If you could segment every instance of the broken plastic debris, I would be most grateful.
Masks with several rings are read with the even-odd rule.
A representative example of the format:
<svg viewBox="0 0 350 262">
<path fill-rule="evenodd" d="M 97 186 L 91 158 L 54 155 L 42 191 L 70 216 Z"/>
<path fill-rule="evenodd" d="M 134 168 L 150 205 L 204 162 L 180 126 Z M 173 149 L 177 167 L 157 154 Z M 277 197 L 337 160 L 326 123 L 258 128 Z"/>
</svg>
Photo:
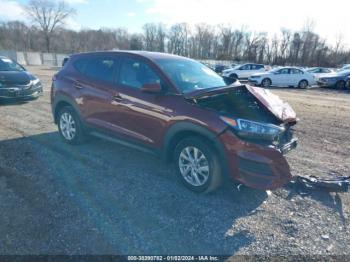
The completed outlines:
<svg viewBox="0 0 350 262">
<path fill-rule="evenodd" d="M 337 177 L 329 179 L 322 178 L 318 178 L 314 176 L 304 177 L 298 176 L 296 179 L 297 182 L 301 184 L 304 188 L 308 190 L 313 189 L 320 189 L 325 190 L 331 192 L 348 192 L 350 183 L 350 176 L 348 177 Z"/>
</svg>

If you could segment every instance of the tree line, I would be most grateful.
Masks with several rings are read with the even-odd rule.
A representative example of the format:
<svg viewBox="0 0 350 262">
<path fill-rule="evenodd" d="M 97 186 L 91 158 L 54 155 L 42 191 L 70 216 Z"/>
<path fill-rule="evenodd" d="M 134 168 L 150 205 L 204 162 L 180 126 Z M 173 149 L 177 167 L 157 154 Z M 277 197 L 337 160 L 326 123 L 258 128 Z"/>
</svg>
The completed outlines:
<svg viewBox="0 0 350 262">
<path fill-rule="evenodd" d="M 41 51 L 63 53 L 71 53 L 101 50 L 142 50 L 164 52 L 176 54 L 197 59 L 229 60 L 239 62 L 252 62 L 275 65 L 319 66 L 334 67 L 350 62 L 350 51 L 344 47 L 342 38 L 338 37 L 333 45 L 328 44 L 325 39 L 313 31 L 312 23 L 306 23 L 303 29 L 298 31 L 293 31 L 282 28 L 280 33 L 270 36 L 265 32 L 253 32 L 244 27 L 237 28 L 225 25 L 211 25 L 203 23 L 191 26 L 186 23 L 179 23 L 168 26 L 160 23 L 148 23 L 143 26 L 141 33 L 130 33 L 126 28 L 102 28 L 98 30 L 84 29 L 78 31 L 70 30 L 64 27 L 64 20 L 76 11 L 61 3 L 56 4 L 47 0 L 33 0 L 26 9 L 32 23 L 27 23 L 16 21 L 0 22 L 0 49 L 6 49 L 20 51 Z"/>
</svg>

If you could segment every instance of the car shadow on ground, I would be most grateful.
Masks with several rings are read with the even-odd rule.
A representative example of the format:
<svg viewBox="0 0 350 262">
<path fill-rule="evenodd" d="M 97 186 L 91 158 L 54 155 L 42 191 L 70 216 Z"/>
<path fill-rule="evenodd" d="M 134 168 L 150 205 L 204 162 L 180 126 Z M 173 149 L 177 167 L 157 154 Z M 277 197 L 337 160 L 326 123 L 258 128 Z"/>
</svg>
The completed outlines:
<svg viewBox="0 0 350 262">
<path fill-rule="evenodd" d="M 33 244 L 32 238 L 40 231 L 49 239 L 59 234 L 65 245 L 64 253 L 76 252 L 73 248 L 79 245 L 81 253 L 158 254 L 222 254 L 231 255 L 254 241 L 254 237 L 245 231 L 228 234 L 237 219 L 249 216 L 267 199 L 267 192 L 245 188 L 239 191 L 233 183 L 228 182 L 219 190 L 211 194 L 201 195 L 190 192 L 177 181 L 172 167 L 147 154 L 115 144 L 97 139 L 92 139 L 89 143 L 78 146 L 71 146 L 63 143 L 56 132 L 52 132 L 15 139 L 0 141 L 0 150 L 7 153 L 0 158 L 0 178 L 5 177 L 5 183 L 14 193 L 23 196 L 20 205 L 39 206 L 29 215 L 23 215 L 25 221 L 16 225 L 16 220 L 10 221 L 6 228 L 12 228 L 16 237 Z M 63 223 L 50 218 L 64 216 L 68 214 L 71 216 Z M 52 252 L 62 252 L 60 244 L 51 245 Z M 53 195 L 64 196 L 64 201 L 55 202 Z M 104 239 L 96 246 L 97 239 L 95 233 Z M 36 247 L 32 247 L 33 251 L 41 251 L 39 241 Z M 31 239 L 25 240 L 24 230 Z M 7 175 L 3 173 L 13 172 L 17 175 Z M 85 219 L 84 226 L 78 223 Z M 69 210 L 78 209 L 78 213 Z M 27 188 L 25 193 L 19 192 Z M 18 209 L 26 210 L 25 206 Z M 12 205 L 18 207 L 18 202 Z M 10 245 L 6 250 L 12 250 Z M 48 221 L 46 227 L 44 221 Z"/>
</svg>

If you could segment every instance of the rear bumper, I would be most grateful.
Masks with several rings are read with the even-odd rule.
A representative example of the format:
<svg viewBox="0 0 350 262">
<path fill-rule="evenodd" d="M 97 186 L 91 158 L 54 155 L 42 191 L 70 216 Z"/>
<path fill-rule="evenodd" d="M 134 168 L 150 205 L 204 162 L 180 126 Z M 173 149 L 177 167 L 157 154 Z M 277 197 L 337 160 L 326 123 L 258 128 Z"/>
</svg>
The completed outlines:
<svg viewBox="0 0 350 262">
<path fill-rule="evenodd" d="M 227 165 L 230 176 L 234 179 L 245 185 L 253 188 L 266 190 L 278 188 L 288 183 L 292 178 L 289 165 L 283 155 L 293 149 L 297 147 L 297 139 L 293 139 L 288 143 L 284 145 L 281 149 L 277 149 L 246 142 L 239 139 L 229 130 L 222 134 L 219 138 L 225 149 L 227 158 Z"/>
<path fill-rule="evenodd" d="M 28 89 L 14 88 L 0 88 L 0 99 L 4 99 L 11 100 L 16 99 L 20 100 L 24 100 L 28 99 L 28 100 L 37 98 L 43 94 L 43 90 L 42 87 L 32 87 Z"/>
</svg>

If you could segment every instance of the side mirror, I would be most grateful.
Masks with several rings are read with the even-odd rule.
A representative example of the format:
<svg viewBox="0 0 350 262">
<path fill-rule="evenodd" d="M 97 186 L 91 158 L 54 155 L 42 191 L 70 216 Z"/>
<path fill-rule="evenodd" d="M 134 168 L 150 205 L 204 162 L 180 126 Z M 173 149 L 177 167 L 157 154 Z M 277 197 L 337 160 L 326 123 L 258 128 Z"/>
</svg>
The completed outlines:
<svg viewBox="0 0 350 262">
<path fill-rule="evenodd" d="M 158 83 L 148 83 L 150 84 L 145 84 L 141 87 L 141 91 L 147 93 L 154 93 L 152 94 L 160 93 L 162 90 L 161 85 Z"/>
</svg>

